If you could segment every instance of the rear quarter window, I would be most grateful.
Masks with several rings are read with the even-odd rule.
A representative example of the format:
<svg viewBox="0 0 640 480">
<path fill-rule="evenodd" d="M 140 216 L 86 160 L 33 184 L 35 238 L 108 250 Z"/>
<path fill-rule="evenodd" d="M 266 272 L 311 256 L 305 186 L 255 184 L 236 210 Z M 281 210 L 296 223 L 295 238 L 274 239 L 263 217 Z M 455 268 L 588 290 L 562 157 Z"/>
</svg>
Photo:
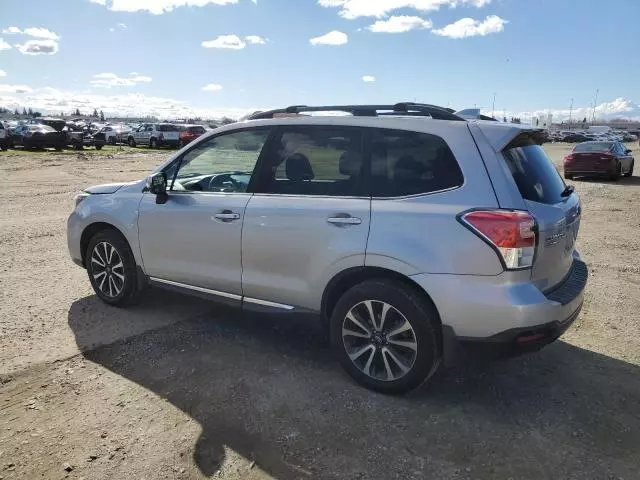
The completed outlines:
<svg viewBox="0 0 640 480">
<path fill-rule="evenodd" d="M 157 130 L 161 132 L 175 132 L 179 131 L 178 127 L 174 125 L 168 125 L 164 124 L 162 125 L 157 125 Z"/>
<path fill-rule="evenodd" d="M 547 204 L 554 204 L 563 200 L 562 193 L 566 186 L 558 171 L 541 146 L 532 139 L 525 136 L 514 140 L 502 153 L 509 169 L 522 196 L 526 200 Z"/>
</svg>

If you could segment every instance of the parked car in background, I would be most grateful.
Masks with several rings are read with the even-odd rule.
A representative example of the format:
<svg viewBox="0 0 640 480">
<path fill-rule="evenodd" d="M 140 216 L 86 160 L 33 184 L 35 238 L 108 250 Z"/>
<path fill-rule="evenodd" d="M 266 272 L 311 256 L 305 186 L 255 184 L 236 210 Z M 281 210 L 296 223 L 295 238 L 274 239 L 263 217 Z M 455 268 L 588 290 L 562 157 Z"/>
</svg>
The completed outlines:
<svg viewBox="0 0 640 480">
<path fill-rule="evenodd" d="M 634 165 L 634 157 L 631 155 L 632 151 L 627 149 L 625 145 L 619 142 L 603 141 L 594 141 L 581 143 L 575 146 L 571 154 L 564 158 L 564 177 L 568 179 L 572 179 L 576 176 L 603 176 L 616 181 L 621 176 L 629 177 L 633 175 Z"/>
<path fill-rule="evenodd" d="M 567 186 L 539 144 L 539 131 L 526 126 L 465 119 L 436 106 L 402 103 L 388 106 L 295 107 L 257 114 L 245 122 L 226 125 L 197 139 L 138 182 L 93 186 L 78 195 L 67 225 L 68 246 L 73 262 L 85 268 L 96 295 L 107 304 L 123 306 L 136 300 L 146 284 L 210 297 L 249 310 L 280 312 L 315 312 L 322 318 L 344 368 L 358 383 L 386 393 L 409 391 L 431 378 L 441 365 L 456 364 L 465 348 L 500 356 L 537 350 L 557 339 L 579 315 L 589 271 L 575 248 L 581 217 L 581 201 L 572 186 Z M 311 116 L 277 118 L 277 114 L 316 112 Z M 330 115 L 338 110 L 352 115 Z M 429 235 L 419 226 L 430 226 Z"/>
<path fill-rule="evenodd" d="M 98 150 L 102 149 L 106 142 L 104 134 L 100 133 L 100 129 L 98 125 L 76 123 L 74 127 L 67 127 L 66 132 L 67 140 L 67 144 L 71 146 L 77 150 L 81 150 L 85 147 L 94 147 Z"/>
<path fill-rule="evenodd" d="M 179 125 L 180 133 L 180 137 L 179 148 L 189 143 L 202 135 L 207 132 L 205 127 L 201 125 Z"/>
<path fill-rule="evenodd" d="M 8 126 L 5 126 L 0 120 L 0 148 L 2 151 L 6 151 L 9 147 L 11 134 L 9 130 Z"/>
<path fill-rule="evenodd" d="M 180 130 L 176 125 L 168 123 L 149 123 L 141 125 L 138 129 L 129 133 L 127 143 L 132 147 L 139 145 L 149 146 L 151 148 L 166 146 L 178 147 L 180 140 Z"/>
<path fill-rule="evenodd" d="M 54 148 L 59 151 L 63 149 L 66 144 L 67 138 L 66 133 L 57 131 L 53 127 L 43 124 L 27 124 L 18 126 L 14 131 L 13 129 L 12 138 L 14 146 L 21 146 L 26 149 L 45 148 Z"/>
<path fill-rule="evenodd" d="M 126 143 L 129 135 L 133 129 L 125 125 L 105 125 L 97 132 L 104 134 L 107 143 L 112 145 L 116 145 L 118 143 Z"/>
<path fill-rule="evenodd" d="M 38 117 L 40 118 L 30 119 L 25 122 L 28 125 L 46 125 L 53 128 L 56 132 L 62 132 L 67 123 L 65 120 L 59 118 L 43 117 Z"/>
<path fill-rule="evenodd" d="M 563 142 L 573 143 L 586 142 L 591 140 L 591 138 L 583 133 L 573 132 L 568 132 L 562 139 Z"/>
</svg>

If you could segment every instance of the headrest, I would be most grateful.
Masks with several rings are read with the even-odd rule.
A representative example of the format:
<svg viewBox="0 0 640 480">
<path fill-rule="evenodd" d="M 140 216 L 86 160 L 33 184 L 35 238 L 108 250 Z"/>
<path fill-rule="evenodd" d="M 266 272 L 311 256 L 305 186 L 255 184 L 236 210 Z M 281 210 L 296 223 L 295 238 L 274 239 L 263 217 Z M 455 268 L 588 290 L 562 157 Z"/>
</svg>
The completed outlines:
<svg viewBox="0 0 640 480">
<path fill-rule="evenodd" d="M 360 153 L 347 151 L 342 154 L 339 161 L 339 170 L 340 174 L 348 176 L 356 176 L 360 174 L 361 170 L 362 162 L 362 157 Z"/>
<path fill-rule="evenodd" d="M 287 179 L 294 181 L 298 181 L 311 180 L 315 177 L 309 161 L 305 155 L 298 153 L 289 156 L 286 160 L 286 166 L 285 164 Z"/>
</svg>

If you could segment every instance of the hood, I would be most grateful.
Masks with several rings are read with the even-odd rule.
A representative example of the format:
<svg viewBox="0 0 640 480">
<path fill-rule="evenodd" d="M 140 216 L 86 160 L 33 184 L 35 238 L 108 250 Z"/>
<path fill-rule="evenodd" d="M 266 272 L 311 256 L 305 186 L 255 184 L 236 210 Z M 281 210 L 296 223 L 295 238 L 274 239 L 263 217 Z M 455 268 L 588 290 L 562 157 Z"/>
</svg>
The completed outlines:
<svg viewBox="0 0 640 480">
<path fill-rule="evenodd" d="M 109 194 L 114 193 L 124 186 L 129 183 L 112 183 L 110 184 L 105 184 L 92 186 L 83 190 L 86 192 L 92 194 Z"/>
</svg>

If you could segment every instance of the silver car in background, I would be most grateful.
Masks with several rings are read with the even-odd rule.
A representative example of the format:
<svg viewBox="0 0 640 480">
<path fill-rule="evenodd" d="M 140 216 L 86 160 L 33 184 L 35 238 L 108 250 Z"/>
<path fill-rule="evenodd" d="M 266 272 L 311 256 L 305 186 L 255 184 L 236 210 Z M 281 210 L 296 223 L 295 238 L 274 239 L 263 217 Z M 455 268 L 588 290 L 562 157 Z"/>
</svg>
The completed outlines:
<svg viewBox="0 0 640 480">
<path fill-rule="evenodd" d="M 432 105 L 403 103 L 394 105 L 358 105 L 290 108 L 256 114 L 247 121 L 210 131 L 169 158 L 146 179 L 131 183 L 94 186 L 79 194 L 68 222 L 68 244 L 72 260 L 85 268 L 96 294 L 108 304 L 121 306 L 136 301 L 146 284 L 209 297 L 249 310 L 287 312 L 315 312 L 323 318 L 345 371 L 362 384 L 380 392 L 405 392 L 428 380 L 442 364 L 454 364 L 467 354 L 511 355 L 536 350 L 558 338 L 580 313 L 588 272 L 575 247 L 582 206 L 572 187 L 566 185 L 538 143 L 540 132 L 521 125 L 463 119 Z M 335 110 L 352 115 L 321 115 Z"/>
</svg>

